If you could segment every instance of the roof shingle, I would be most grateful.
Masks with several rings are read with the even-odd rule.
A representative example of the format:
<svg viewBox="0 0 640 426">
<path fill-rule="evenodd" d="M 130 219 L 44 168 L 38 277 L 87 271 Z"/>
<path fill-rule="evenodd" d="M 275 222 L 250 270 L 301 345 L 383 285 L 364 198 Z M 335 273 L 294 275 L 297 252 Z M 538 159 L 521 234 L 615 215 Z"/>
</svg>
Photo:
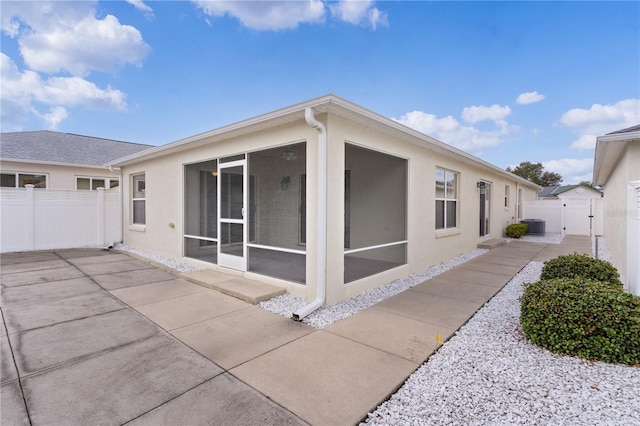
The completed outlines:
<svg viewBox="0 0 640 426">
<path fill-rule="evenodd" d="M 17 160 L 39 162 L 47 162 L 82 165 L 102 166 L 113 160 L 133 154 L 153 147 L 154 146 L 79 135 L 44 130 L 42 131 L 10 132 L 0 134 L 0 157 L 4 160 Z"/>
</svg>

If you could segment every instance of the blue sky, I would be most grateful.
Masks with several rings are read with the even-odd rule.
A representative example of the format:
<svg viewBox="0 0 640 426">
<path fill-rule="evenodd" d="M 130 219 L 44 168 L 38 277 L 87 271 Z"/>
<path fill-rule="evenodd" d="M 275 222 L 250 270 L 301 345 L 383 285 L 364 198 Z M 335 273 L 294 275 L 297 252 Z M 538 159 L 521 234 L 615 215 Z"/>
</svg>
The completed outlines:
<svg viewBox="0 0 640 426">
<path fill-rule="evenodd" d="M 468 152 L 503 168 L 525 161 L 542 162 L 547 170 L 559 172 L 567 184 L 591 179 L 595 136 L 640 123 L 640 2 L 583 2 L 331 1 L 319 0 L 275 1 L 135 1 L 1 2 L 1 131 L 47 129 L 159 145 L 327 94 L 333 93 Z"/>
</svg>

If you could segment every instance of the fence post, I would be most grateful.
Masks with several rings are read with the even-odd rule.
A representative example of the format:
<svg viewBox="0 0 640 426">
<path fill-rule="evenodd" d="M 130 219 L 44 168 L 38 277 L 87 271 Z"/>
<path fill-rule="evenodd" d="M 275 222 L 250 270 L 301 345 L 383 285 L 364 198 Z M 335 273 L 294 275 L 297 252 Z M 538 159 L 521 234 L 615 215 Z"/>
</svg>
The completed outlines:
<svg viewBox="0 0 640 426">
<path fill-rule="evenodd" d="M 98 227 L 99 235 L 98 233 L 99 240 L 98 244 L 102 245 L 105 244 L 105 205 L 104 188 L 97 188 L 98 196 Z"/>
<path fill-rule="evenodd" d="M 35 234 L 34 230 L 35 226 L 35 219 L 34 196 L 34 184 L 26 184 L 24 186 L 26 190 L 26 208 L 25 215 L 27 219 L 26 221 L 25 240 L 25 250 L 35 250 Z"/>
</svg>

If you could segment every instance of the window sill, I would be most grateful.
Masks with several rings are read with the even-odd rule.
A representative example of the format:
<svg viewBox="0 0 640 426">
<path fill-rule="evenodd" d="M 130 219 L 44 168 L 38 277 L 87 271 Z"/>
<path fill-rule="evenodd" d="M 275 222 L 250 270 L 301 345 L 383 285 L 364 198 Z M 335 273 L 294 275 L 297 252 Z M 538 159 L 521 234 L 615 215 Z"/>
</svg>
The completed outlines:
<svg viewBox="0 0 640 426">
<path fill-rule="evenodd" d="M 455 229 L 438 230 L 434 233 L 436 238 L 440 238 L 452 236 L 461 234 L 461 230 L 457 228 L 453 228 Z"/>
<path fill-rule="evenodd" d="M 128 228 L 129 230 L 139 232 L 145 232 L 146 230 L 146 225 L 138 224 L 132 224 L 134 225 L 129 225 Z"/>
</svg>

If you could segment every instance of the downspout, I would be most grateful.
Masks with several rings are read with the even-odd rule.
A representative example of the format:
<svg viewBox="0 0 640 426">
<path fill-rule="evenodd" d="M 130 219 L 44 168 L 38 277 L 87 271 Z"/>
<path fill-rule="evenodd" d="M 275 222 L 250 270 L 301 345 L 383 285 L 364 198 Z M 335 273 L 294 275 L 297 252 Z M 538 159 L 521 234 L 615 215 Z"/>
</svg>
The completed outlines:
<svg viewBox="0 0 640 426">
<path fill-rule="evenodd" d="M 123 179 L 122 168 L 118 167 L 116 171 L 112 165 L 108 165 L 109 169 L 113 174 L 117 173 L 119 177 L 119 186 L 118 184 L 119 198 L 118 202 L 119 206 L 118 211 L 119 212 L 120 232 L 119 231 L 120 236 L 119 241 L 114 241 L 113 244 L 118 243 L 123 243 L 123 228 L 124 224 L 123 215 L 123 189 L 122 191 L 123 183 Z"/>
<path fill-rule="evenodd" d="M 320 122 L 315 119 L 313 108 L 305 107 L 305 119 L 308 125 L 318 131 L 318 155 L 317 166 L 318 170 L 317 175 L 318 188 L 317 201 L 318 209 L 317 230 L 317 292 L 316 299 L 293 313 L 292 319 L 300 321 L 309 314 L 324 305 L 326 297 L 326 274 L 327 252 L 326 248 L 327 232 L 327 142 L 326 127 Z"/>
</svg>

